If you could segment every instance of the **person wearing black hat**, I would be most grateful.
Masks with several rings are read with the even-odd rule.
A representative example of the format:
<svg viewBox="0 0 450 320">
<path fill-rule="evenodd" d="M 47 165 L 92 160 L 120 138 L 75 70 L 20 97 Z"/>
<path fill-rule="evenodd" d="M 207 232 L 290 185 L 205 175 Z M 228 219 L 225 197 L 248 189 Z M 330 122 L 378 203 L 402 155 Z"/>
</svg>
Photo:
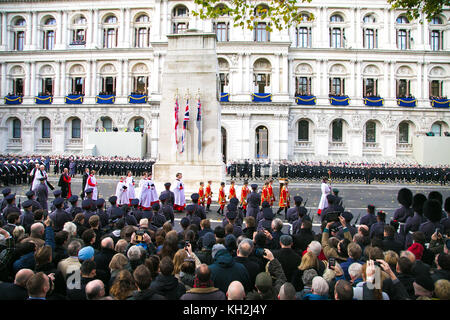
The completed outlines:
<svg viewBox="0 0 450 320">
<path fill-rule="evenodd" d="M 238 215 L 236 206 L 231 204 L 230 204 L 228 205 L 227 206 L 227 211 L 226 216 L 224 220 L 224 222 L 226 221 L 225 225 L 223 225 L 224 227 L 228 224 L 231 224 L 233 227 L 233 235 L 237 238 L 242 235 L 242 228 L 238 225 L 236 223 L 236 219 Z"/>
<path fill-rule="evenodd" d="M 55 190 L 53 193 L 55 197 L 55 200 L 59 198 L 62 198 L 62 191 L 60 190 Z M 56 210 L 56 208 L 53 201 L 51 206 L 50 209 L 51 212 Z M 64 201 L 63 204 L 63 208 L 64 210 L 68 209 L 68 205 L 67 205 L 66 201 Z M 62 199 L 65 200 L 64 198 Z"/>
<path fill-rule="evenodd" d="M 257 184 L 252 184 L 251 187 L 252 191 L 247 197 L 247 209 L 246 216 L 253 216 L 256 220 L 259 211 L 259 207 L 261 202 L 261 195 L 257 192 L 257 188 L 258 188 Z"/>
<path fill-rule="evenodd" d="M 273 232 L 272 227 L 272 222 L 274 218 L 274 216 L 272 208 L 268 207 L 262 209 L 263 217 L 263 219 L 259 221 L 257 228 L 258 231 L 262 231 L 266 230 L 270 232 Z"/>
<path fill-rule="evenodd" d="M 186 216 L 189 220 L 189 225 L 194 224 L 198 226 L 198 229 L 200 229 L 200 223 L 201 219 L 196 215 L 195 214 L 195 205 L 191 204 L 187 206 L 186 205 L 186 209 L 187 215 Z"/>
<path fill-rule="evenodd" d="M 371 225 L 377 222 L 376 216 L 375 213 L 375 206 L 369 204 L 367 208 L 367 214 L 360 219 L 360 224 L 363 224 L 369 227 L 370 230 Z"/>
<path fill-rule="evenodd" d="M 2 193 L 4 197 L 1 203 L 0 210 L 1 211 L 5 210 L 4 209 L 7 205 L 6 197 L 10 194 L 11 194 L 11 189 L 7 187 L 8 188 L 3 189 L 2 192 Z"/>
<path fill-rule="evenodd" d="M 107 208 L 106 212 L 110 220 L 111 220 L 112 214 L 112 210 L 115 208 L 117 208 L 117 196 L 113 195 L 115 196 L 111 196 L 108 200 L 110 204 L 111 205 Z"/>
<path fill-rule="evenodd" d="M 138 222 L 142 219 L 143 215 L 143 213 L 141 209 L 139 207 L 139 199 L 135 198 L 133 199 L 131 199 L 130 205 L 131 203 L 130 214 L 133 215 L 135 217 L 137 222 Z"/>
<path fill-rule="evenodd" d="M 33 204 L 31 200 L 27 200 L 22 204 L 23 210 L 23 212 L 20 217 L 20 223 L 24 228 L 26 233 L 30 235 L 30 230 L 31 226 L 34 222 L 34 215 L 32 210 L 32 206 Z"/>
<path fill-rule="evenodd" d="M 167 220 L 167 218 L 164 213 L 160 206 L 159 202 L 155 202 L 152 206 L 153 217 L 152 218 L 152 224 L 156 226 L 158 228 L 162 227 Z"/>
<path fill-rule="evenodd" d="M 386 213 L 383 211 L 378 211 L 377 214 L 377 222 L 370 227 L 370 238 L 372 239 L 375 237 L 379 239 L 383 239 L 384 231 L 384 226 L 387 224 L 385 223 Z"/>
<path fill-rule="evenodd" d="M 195 215 L 197 215 L 201 220 L 206 219 L 206 214 L 204 206 L 199 205 L 199 202 L 200 196 L 198 193 L 194 193 L 191 195 L 192 203 L 194 204 L 195 208 Z"/>
<path fill-rule="evenodd" d="M 45 178 L 42 177 L 39 179 L 40 183 L 35 190 L 37 200 L 41 206 L 45 213 L 48 209 L 48 189 L 46 184 L 45 183 Z"/>
<path fill-rule="evenodd" d="M 32 203 L 32 212 L 33 212 L 39 209 L 43 209 L 42 208 L 38 201 L 37 203 L 36 199 L 35 192 L 31 190 L 27 192 L 26 195 L 29 201 L 30 200 Z"/>
<path fill-rule="evenodd" d="M 20 209 L 16 206 L 15 199 L 15 194 L 11 194 L 11 193 L 5 197 L 5 199 L 7 203 L 6 207 L 3 209 L 2 214 L 4 221 L 8 221 L 7 220 L 8 215 L 12 213 L 16 213 L 19 215 L 21 214 Z"/>
<path fill-rule="evenodd" d="M 289 208 L 287 212 L 287 221 L 292 224 L 293 223 L 299 219 L 303 219 L 302 218 L 307 215 L 307 211 L 305 207 L 301 206 L 304 199 L 300 196 L 295 196 L 294 199 L 295 207 Z"/>
<path fill-rule="evenodd" d="M 286 277 L 290 281 L 294 273 L 300 264 L 302 259 L 300 255 L 295 252 L 292 248 L 293 244 L 293 238 L 289 235 L 282 235 L 280 238 L 280 249 L 274 251 L 273 254 L 276 259 L 278 259 L 281 264 Z"/>
<path fill-rule="evenodd" d="M 444 234 L 449 234 L 450 232 L 450 197 L 447 197 L 444 204 L 444 210 L 447 216 L 440 221 L 444 228 L 443 233 Z"/>
<path fill-rule="evenodd" d="M 398 222 L 401 223 L 405 223 L 408 217 L 412 217 L 414 214 L 414 212 L 411 206 L 413 202 L 413 195 L 410 189 L 406 188 L 403 188 L 399 190 L 397 197 L 398 202 L 401 204 L 401 207 L 397 209 L 394 213 L 393 219 Z"/>
<path fill-rule="evenodd" d="M 411 246 L 413 242 L 412 237 L 412 233 L 418 231 L 421 224 L 427 221 L 423 214 L 423 208 L 424 204 L 427 199 L 425 195 L 420 193 L 414 195 L 413 199 L 412 208 L 414 212 L 413 216 L 408 217 L 404 225 L 400 228 L 400 233 L 405 243 L 405 247 Z"/>
<path fill-rule="evenodd" d="M 164 184 L 165 190 L 161 192 L 160 196 L 165 195 L 167 195 L 166 205 L 171 205 L 173 209 L 175 198 L 175 197 L 174 193 L 170 190 L 171 184 L 170 182 L 167 182 Z"/>
<path fill-rule="evenodd" d="M 103 198 L 99 198 L 96 202 L 96 209 L 97 207 L 96 213 L 99 217 L 100 223 L 100 228 L 102 228 L 102 229 L 107 227 L 109 223 L 109 217 L 105 210 L 104 209 L 105 205 L 105 201 Z"/>
<path fill-rule="evenodd" d="M 70 214 L 73 218 L 79 213 L 83 212 L 83 210 L 78 205 L 78 199 L 79 199 L 77 195 L 72 195 L 68 200 L 68 201 L 71 205 L 71 207 L 67 209 L 66 208 L 66 212 Z"/>
<path fill-rule="evenodd" d="M 423 232 L 425 236 L 426 242 L 430 242 L 432 234 L 433 235 L 437 229 L 442 235 L 444 227 L 440 222 L 441 221 L 442 209 L 440 202 L 437 200 L 432 199 L 430 200 L 426 200 L 423 206 L 423 214 L 428 220 L 419 226 L 419 231 Z"/>
<path fill-rule="evenodd" d="M 56 209 L 52 212 L 51 212 L 49 216 L 52 221 L 54 222 L 54 226 L 53 227 L 55 232 L 61 231 L 63 228 L 65 223 L 71 221 L 72 221 L 72 216 L 70 215 L 63 209 L 64 199 L 60 197 L 59 197 L 54 200 L 54 205 Z"/>
<path fill-rule="evenodd" d="M 172 225 L 174 224 L 174 217 L 173 204 L 167 203 L 168 201 L 168 197 L 169 197 L 168 193 L 166 193 L 160 195 L 159 199 L 161 202 L 161 210 L 164 215 L 166 219 L 166 221 L 171 221 Z"/>
<path fill-rule="evenodd" d="M 339 190 L 337 188 L 333 188 L 332 191 L 332 192 L 336 199 L 335 203 L 340 206 L 343 206 L 343 201 L 342 197 L 339 197 Z"/>
</svg>

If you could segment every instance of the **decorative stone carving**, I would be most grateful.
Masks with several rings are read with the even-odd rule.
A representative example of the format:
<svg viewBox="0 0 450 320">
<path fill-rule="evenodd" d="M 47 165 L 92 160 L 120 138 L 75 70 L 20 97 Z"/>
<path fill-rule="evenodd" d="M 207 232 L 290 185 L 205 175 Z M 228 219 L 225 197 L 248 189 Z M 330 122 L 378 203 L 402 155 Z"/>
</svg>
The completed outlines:
<svg viewBox="0 0 450 320">
<path fill-rule="evenodd" d="M 361 116 L 358 114 L 356 114 L 352 116 L 353 129 L 354 128 L 360 128 L 361 122 Z"/>
<path fill-rule="evenodd" d="M 373 65 L 368 65 L 370 66 L 366 66 L 363 72 L 365 76 L 366 75 L 379 75 L 379 70 L 377 66 Z"/>
<path fill-rule="evenodd" d="M 444 76 L 445 74 L 445 72 L 443 68 L 439 67 L 433 67 L 435 68 L 431 69 L 430 74 L 432 76 Z"/>
<path fill-rule="evenodd" d="M 346 69 L 343 65 L 339 64 L 336 64 L 332 66 L 330 70 L 330 73 L 337 74 L 342 74 L 346 73 Z"/>
<path fill-rule="evenodd" d="M 11 69 L 10 74 L 14 76 L 25 75 L 24 69 L 20 66 L 15 66 Z"/>
<path fill-rule="evenodd" d="M 234 54 L 230 57 L 233 68 L 234 67 L 238 67 L 238 64 L 239 58 L 237 54 Z"/>
<path fill-rule="evenodd" d="M 132 72 L 135 73 L 144 74 L 148 73 L 148 69 L 146 65 L 143 63 L 140 63 L 136 64 L 133 68 Z"/>
<path fill-rule="evenodd" d="M 298 74 L 310 74 L 312 73 L 312 69 L 309 65 L 303 63 L 301 64 L 300 64 L 296 67 L 296 71 L 294 71 Z"/>
<path fill-rule="evenodd" d="M 85 74 L 85 71 L 83 66 L 79 64 L 78 64 L 71 66 L 69 73 L 72 75 L 80 75 Z"/>
<path fill-rule="evenodd" d="M 412 71 L 410 67 L 406 66 L 403 66 L 399 68 L 397 72 L 398 75 L 412 75 Z"/>
<path fill-rule="evenodd" d="M 100 69 L 100 73 L 105 74 L 111 74 L 116 73 L 116 69 L 115 68 L 112 64 L 108 63 L 109 64 L 106 64 Z"/>
</svg>

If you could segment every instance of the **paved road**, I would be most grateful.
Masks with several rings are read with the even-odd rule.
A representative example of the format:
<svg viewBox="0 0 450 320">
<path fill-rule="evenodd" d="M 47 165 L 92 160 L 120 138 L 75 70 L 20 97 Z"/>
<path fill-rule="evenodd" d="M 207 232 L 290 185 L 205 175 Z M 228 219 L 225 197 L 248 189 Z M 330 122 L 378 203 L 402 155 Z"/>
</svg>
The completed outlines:
<svg viewBox="0 0 450 320">
<path fill-rule="evenodd" d="M 372 184 L 370 185 L 362 184 L 339 183 L 331 186 L 340 190 L 339 194 L 344 200 L 344 206 L 346 210 L 352 212 L 355 221 L 359 214 L 364 215 L 368 204 L 374 204 L 377 210 L 382 210 L 386 211 L 388 215 L 387 222 L 390 218 L 399 205 L 396 199 L 399 189 L 406 186 L 412 190 L 413 194 L 422 193 L 427 196 L 430 191 L 436 190 L 442 193 L 444 199 L 450 196 L 450 186 L 431 185 L 399 184 Z M 294 196 L 299 195 L 307 202 L 306 207 L 314 218 L 313 221 L 314 229 L 318 231 L 320 220 L 316 213 L 321 194 L 319 181 L 316 183 L 290 183 L 289 188 L 291 194 L 292 206 Z M 99 196 L 107 199 L 115 193 L 116 186 L 118 179 L 114 177 L 98 177 L 97 180 L 99 184 Z M 223 218 L 216 213 L 217 204 L 213 203 L 208 218 L 211 219 L 213 226 L 217 225 Z M 23 202 L 26 197 L 24 195 L 30 186 L 23 185 L 21 186 L 10 186 L 13 191 Z M 78 194 L 81 192 L 81 178 L 76 177 L 72 179 L 72 192 Z M 55 187 L 57 185 L 58 177 L 51 175 L 49 179 Z M 279 188 L 274 182 L 274 192 L 278 200 Z M 179 221 L 185 214 L 179 214 L 175 219 Z M 277 202 L 274 207 L 275 212 L 278 208 Z M 257 186 L 262 187 L 262 183 L 259 181 Z M 217 190 L 215 191 L 213 185 L 213 192 L 217 195 Z M 52 193 L 49 200 L 53 199 Z M 240 191 L 236 192 L 239 196 Z M 253 183 L 249 180 L 249 184 Z"/>
</svg>

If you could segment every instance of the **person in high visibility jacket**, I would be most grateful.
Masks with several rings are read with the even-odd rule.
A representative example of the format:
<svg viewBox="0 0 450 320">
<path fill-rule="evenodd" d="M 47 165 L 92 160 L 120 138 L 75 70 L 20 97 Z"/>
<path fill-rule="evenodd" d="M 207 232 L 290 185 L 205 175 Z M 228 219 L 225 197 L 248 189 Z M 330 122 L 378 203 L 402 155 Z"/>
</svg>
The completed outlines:
<svg viewBox="0 0 450 320">
<path fill-rule="evenodd" d="M 262 190 L 261 197 L 261 206 L 263 202 L 266 201 L 270 203 L 270 198 L 269 191 L 268 187 L 269 183 L 270 182 L 266 181 L 264 186 Z"/>
<path fill-rule="evenodd" d="M 248 181 L 246 180 L 245 179 L 243 187 L 241 189 L 240 205 L 242 208 L 245 217 L 247 205 L 247 197 L 250 193 L 250 189 L 248 187 Z"/>
<path fill-rule="evenodd" d="M 229 194 L 228 199 L 237 198 L 236 194 L 235 185 L 235 181 L 233 180 L 232 179 L 229 191 Z"/>
<path fill-rule="evenodd" d="M 208 183 L 205 189 L 205 195 L 207 208 L 206 209 L 207 212 L 210 212 L 210 207 L 212 200 L 212 195 L 213 193 L 211 187 L 212 181 L 208 181 Z"/>
<path fill-rule="evenodd" d="M 285 217 L 287 213 L 287 210 L 290 206 L 290 197 L 288 187 L 288 180 L 285 180 L 285 183 L 282 184 L 281 187 L 279 203 L 279 208 L 277 212 L 277 214 L 281 215 L 280 212 L 284 210 L 285 212 Z"/>
<path fill-rule="evenodd" d="M 200 182 L 199 192 L 198 190 L 199 197 L 198 204 L 204 207 L 205 205 L 205 195 L 204 186 L 204 182 Z"/>
<path fill-rule="evenodd" d="M 274 195 L 272 186 L 273 182 L 273 179 L 270 179 L 269 182 L 268 188 L 269 192 L 269 196 L 270 200 L 269 202 L 271 207 L 273 206 L 273 204 L 276 200 L 275 196 Z"/>
<path fill-rule="evenodd" d="M 220 206 L 217 212 L 218 213 L 222 215 L 224 215 L 224 208 L 226 203 L 225 186 L 225 182 L 221 182 L 221 185 L 219 189 L 218 203 Z"/>
</svg>

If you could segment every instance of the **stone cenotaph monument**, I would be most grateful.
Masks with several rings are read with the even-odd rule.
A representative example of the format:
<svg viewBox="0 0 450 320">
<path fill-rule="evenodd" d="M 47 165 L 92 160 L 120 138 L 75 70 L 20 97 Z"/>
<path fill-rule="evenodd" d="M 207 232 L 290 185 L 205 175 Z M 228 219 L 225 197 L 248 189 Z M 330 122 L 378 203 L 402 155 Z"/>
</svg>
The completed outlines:
<svg viewBox="0 0 450 320">
<path fill-rule="evenodd" d="M 158 190 L 163 190 L 162 185 L 166 182 L 172 182 L 172 187 L 177 172 L 182 173 L 186 194 L 198 192 L 199 182 L 212 180 L 214 187 L 218 188 L 221 181 L 225 181 L 225 166 L 222 160 L 221 149 L 221 107 L 217 97 L 217 84 L 218 62 L 216 51 L 216 35 L 195 30 L 189 30 L 185 33 L 168 35 L 168 48 L 162 76 L 162 99 L 160 105 L 160 118 L 158 152 L 158 157 L 153 167 L 153 178 L 157 185 Z M 182 147 L 183 124 L 187 100 L 189 105 L 189 118 L 184 136 L 184 151 L 181 153 Z M 175 115 L 176 97 L 178 97 L 178 127 L 177 136 L 179 141 L 176 145 L 175 126 Z M 201 103 L 200 138 L 197 120 L 199 98 Z"/>
</svg>

